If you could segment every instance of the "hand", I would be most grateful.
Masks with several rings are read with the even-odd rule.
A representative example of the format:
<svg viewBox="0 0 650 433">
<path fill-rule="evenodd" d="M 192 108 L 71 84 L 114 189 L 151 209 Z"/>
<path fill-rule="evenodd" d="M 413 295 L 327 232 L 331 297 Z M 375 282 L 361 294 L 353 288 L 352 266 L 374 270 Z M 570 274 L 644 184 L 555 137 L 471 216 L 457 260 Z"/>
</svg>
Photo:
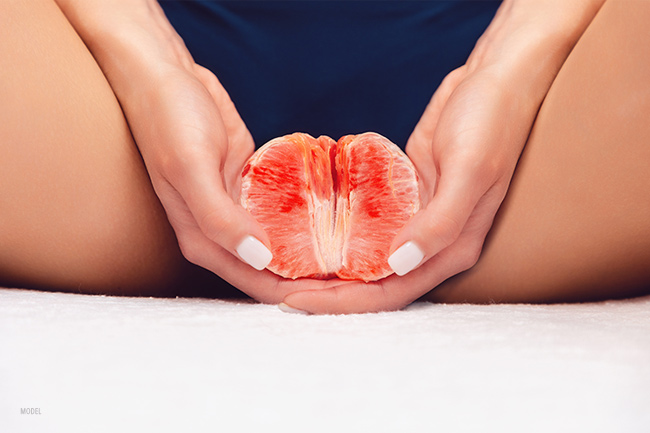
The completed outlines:
<svg viewBox="0 0 650 433">
<path fill-rule="evenodd" d="M 506 85 L 483 71 L 470 73 L 465 65 L 451 73 L 439 87 L 410 138 L 406 150 L 420 174 L 423 207 L 394 239 L 392 250 L 400 254 L 399 247 L 409 240 L 413 244 L 402 249 L 417 248 L 416 255 L 406 250 L 406 259 L 398 260 L 402 277 L 394 275 L 374 283 L 359 283 L 336 286 L 327 291 L 294 293 L 285 298 L 284 302 L 292 307 L 314 312 L 356 312 L 400 309 L 420 297 L 447 278 L 471 267 L 477 260 L 484 240 L 507 189 L 519 155 L 523 147 L 530 127 L 517 96 L 507 91 Z"/>
<path fill-rule="evenodd" d="M 148 169 L 152 182 L 177 236 L 182 252 L 188 260 L 215 273 L 257 300 L 269 303 L 277 303 L 293 290 L 318 289 L 331 284 L 325 281 L 304 279 L 298 281 L 286 280 L 266 270 L 260 272 L 271 258 L 270 252 L 266 257 L 253 251 L 252 260 L 258 271 L 239 259 L 252 257 L 239 245 L 251 235 L 269 245 L 266 235 L 256 221 L 238 204 L 242 167 L 254 149 L 253 140 L 223 87 L 212 73 L 196 64 L 191 71 L 182 70 L 164 78 L 154 90 L 142 94 L 130 120 L 131 126 Z M 263 247 L 255 242 L 252 247 Z M 263 262 L 255 262 L 260 256 Z"/>
<path fill-rule="evenodd" d="M 277 303 L 293 288 L 313 289 L 326 287 L 328 282 L 303 280 L 299 283 L 284 280 L 268 271 L 261 271 L 271 259 L 267 237 L 262 228 L 238 203 L 242 167 L 254 150 L 253 140 L 224 88 L 211 72 L 195 63 L 192 57 L 156 2 L 148 0 L 132 1 L 58 0 L 61 8 L 80 34 L 97 60 L 121 104 L 156 193 L 176 234 L 182 252 L 188 260 L 214 272 L 259 301 Z"/>
<path fill-rule="evenodd" d="M 314 313 L 349 313 L 400 309 L 414 301 L 448 278 L 473 266 L 479 258 L 483 243 L 499 207 L 505 196 L 517 162 L 532 126 L 538 109 L 551 83 L 571 48 L 596 12 L 600 4 L 587 0 L 579 7 L 551 3 L 505 2 L 465 65 L 449 74 L 437 90 L 408 141 L 406 150 L 420 174 L 423 207 L 396 236 L 391 247 L 389 263 L 398 274 L 373 283 L 334 284 L 328 290 L 290 293 L 283 302 L 293 308 Z M 559 10 L 564 7 L 573 11 L 568 20 L 553 27 Z"/>
</svg>

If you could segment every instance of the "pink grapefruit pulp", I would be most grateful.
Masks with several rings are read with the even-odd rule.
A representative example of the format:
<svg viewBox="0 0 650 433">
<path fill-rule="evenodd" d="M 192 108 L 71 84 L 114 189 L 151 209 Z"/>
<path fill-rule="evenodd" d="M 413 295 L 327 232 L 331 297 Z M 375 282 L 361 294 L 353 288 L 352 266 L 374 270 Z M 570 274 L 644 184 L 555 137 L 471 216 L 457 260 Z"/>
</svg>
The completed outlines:
<svg viewBox="0 0 650 433">
<path fill-rule="evenodd" d="M 296 133 L 271 140 L 255 152 L 245 165 L 242 174 L 241 204 L 262 225 L 269 237 L 273 259 L 267 268 L 273 272 L 287 278 L 298 278 L 302 277 L 355 279 L 373 281 L 390 275 L 392 270 L 387 263 L 389 248 L 395 235 L 420 207 L 417 172 L 408 157 L 393 143 L 381 135 L 371 132 L 345 136 L 337 142 L 326 136 L 315 138 L 305 133 Z"/>
</svg>

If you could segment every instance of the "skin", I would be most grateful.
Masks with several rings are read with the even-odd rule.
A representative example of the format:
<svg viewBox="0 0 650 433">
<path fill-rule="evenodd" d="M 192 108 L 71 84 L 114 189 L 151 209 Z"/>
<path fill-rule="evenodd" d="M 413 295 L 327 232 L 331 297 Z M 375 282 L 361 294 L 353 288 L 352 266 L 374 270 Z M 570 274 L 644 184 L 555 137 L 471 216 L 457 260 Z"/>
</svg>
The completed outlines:
<svg viewBox="0 0 650 433">
<path fill-rule="evenodd" d="M 234 247 L 249 233 L 266 242 L 264 231 L 242 207 L 234 205 L 241 168 L 255 148 L 251 137 L 217 78 L 193 60 L 155 2 L 107 1 L 60 1 L 58 6 L 50 0 L 12 1 L 0 3 L 2 35 L 1 62 L 3 94 L 0 162 L 3 173 L 0 196 L 13 206 L 3 207 L 0 237 L 4 252 L 0 259 L 0 278 L 5 285 L 94 293 L 129 295 L 188 295 L 182 288 L 202 283 L 212 296 L 219 295 L 216 281 L 193 267 L 190 262 L 213 272 L 262 302 L 278 303 L 289 290 L 284 280 L 268 271 L 259 272 L 238 259 Z M 325 288 L 328 281 L 305 282 L 304 288 Z M 128 13 L 132 21 L 122 19 Z"/>
<path fill-rule="evenodd" d="M 412 239 L 427 253 L 419 267 L 403 277 L 392 276 L 375 283 L 281 279 L 268 271 L 256 271 L 239 259 L 235 247 L 250 234 L 269 245 L 261 227 L 237 204 L 239 172 L 254 148 L 250 135 L 217 77 L 194 62 L 155 1 L 58 0 L 10 1 L 0 3 L 0 41 L 0 89 L 4 102 L 0 107 L 0 170 L 0 196 L 13 205 L 0 211 L 0 279 L 7 285 L 92 293 L 174 295 L 198 278 L 209 289 L 215 282 L 201 268 L 214 272 L 260 302 L 283 303 L 311 313 L 348 313 L 399 309 L 432 290 L 427 299 L 448 302 L 544 302 L 634 295 L 650 278 L 650 217 L 647 195 L 648 126 L 648 48 L 624 42 L 650 37 L 643 25 L 650 16 L 646 3 L 609 1 L 596 16 L 602 1 L 506 2 L 464 67 L 451 73 L 438 90 L 409 141 L 407 151 L 422 175 L 425 207 L 396 238 L 391 250 Z M 621 138 L 621 124 L 625 124 L 625 146 L 607 153 Z M 589 121 L 589 130 L 574 126 Z M 478 260 L 487 232 L 490 236 Z"/>
<path fill-rule="evenodd" d="M 426 297 L 431 300 L 450 302 L 547 302 L 584 301 L 626 297 L 650 293 L 650 202 L 647 197 L 650 179 L 646 164 L 650 159 L 650 127 L 647 121 L 650 110 L 650 87 L 646 78 L 650 72 L 650 48 L 643 41 L 650 40 L 650 32 L 645 24 L 650 16 L 650 3 L 625 1 L 606 3 L 564 65 L 546 98 L 527 143 L 505 201 L 491 230 L 480 260 L 472 269 L 440 286 Z"/>
<path fill-rule="evenodd" d="M 650 156 L 650 128 L 646 120 L 650 111 L 648 76 L 650 69 L 650 50 L 641 43 L 650 37 L 644 20 L 650 17 L 650 5 L 646 2 L 606 2 L 567 60 L 568 47 L 555 40 L 551 29 L 550 41 L 540 40 L 539 53 L 531 43 L 528 54 L 498 47 L 509 42 L 498 37 L 499 30 L 513 26 L 514 8 L 502 10 L 492 23 L 498 25 L 487 48 L 481 40 L 467 65 L 451 74 L 438 90 L 409 141 L 407 151 L 424 178 L 424 191 L 429 203 L 396 238 L 392 249 L 413 238 L 427 253 L 419 267 L 403 277 L 392 276 L 376 284 L 347 286 L 316 293 L 294 293 L 284 301 L 294 308 L 320 313 L 376 311 L 400 308 L 419 297 L 436 302 L 545 302 L 588 301 L 645 294 L 650 284 L 650 206 L 647 193 L 650 179 L 646 164 Z M 573 21 L 586 27 L 599 4 L 585 3 Z M 513 60 L 488 60 L 494 54 L 515 53 Z M 546 94 L 545 86 L 551 86 L 536 118 L 536 102 Z M 545 63 L 533 62 L 540 52 L 549 53 Z M 509 189 L 517 155 L 526 144 Z M 511 65 L 492 75 L 491 69 L 502 64 Z M 520 34 L 511 28 L 501 34 Z M 543 20 L 544 11 L 531 15 Z M 511 88 L 529 90 L 512 94 Z M 525 29 L 535 25 L 523 20 Z M 549 44 L 557 49 L 554 59 Z M 482 242 L 489 231 L 485 249 Z M 554 7 L 552 3 L 534 2 Z"/>
</svg>

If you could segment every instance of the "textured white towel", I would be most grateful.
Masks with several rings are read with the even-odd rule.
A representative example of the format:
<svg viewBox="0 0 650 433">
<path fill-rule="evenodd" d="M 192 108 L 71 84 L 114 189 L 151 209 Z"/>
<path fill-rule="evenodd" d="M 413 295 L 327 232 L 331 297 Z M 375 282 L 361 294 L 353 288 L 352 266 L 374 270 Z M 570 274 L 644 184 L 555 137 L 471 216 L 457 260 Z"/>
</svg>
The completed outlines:
<svg viewBox="0 0 650 433">
<path fill-rule="evenodd" d="M 473 432 L 495 431 L 538 432 L 650 432 L 650 297 L 614 302 L 568 305 L 438 305 L 419 302 L 400 312 L 344 316 L 307 316 L 284 314 L 274 306 L 204 299 L 121 298 L 0 289 L 0 432 L 63 432 L 238 431 Z M 21 408 L 37 408 L 41 414 L 21 414 Z"/>
</svg>

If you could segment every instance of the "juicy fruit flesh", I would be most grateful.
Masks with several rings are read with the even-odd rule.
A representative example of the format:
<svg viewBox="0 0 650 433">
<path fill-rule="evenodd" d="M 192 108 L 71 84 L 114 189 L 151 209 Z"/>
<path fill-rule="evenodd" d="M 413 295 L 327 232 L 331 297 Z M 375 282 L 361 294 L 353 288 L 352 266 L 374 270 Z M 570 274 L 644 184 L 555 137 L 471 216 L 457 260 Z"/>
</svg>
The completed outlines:
<svg viewBox="0 0 650 433">
<path fill-rule="evenodd" d="M 337 142 L 324 135 L 316 139 L 307 134 L 297 133 L 272 140 L 260 148 L 246 164 L 242 173 L 241 203 L 257 220 L 268 234 L 274 258 L 267 268 L 288 279 L 300 277 L 358 279 L 369 281 L 382 278 L 393 273 L 387 263 L 388 250 L 394 236 L 418 209 L 420 204 L 417 175 L 411 162 L 401 150 L 387 139 L 375 133 L 345 136 Z"/>
</svg>

